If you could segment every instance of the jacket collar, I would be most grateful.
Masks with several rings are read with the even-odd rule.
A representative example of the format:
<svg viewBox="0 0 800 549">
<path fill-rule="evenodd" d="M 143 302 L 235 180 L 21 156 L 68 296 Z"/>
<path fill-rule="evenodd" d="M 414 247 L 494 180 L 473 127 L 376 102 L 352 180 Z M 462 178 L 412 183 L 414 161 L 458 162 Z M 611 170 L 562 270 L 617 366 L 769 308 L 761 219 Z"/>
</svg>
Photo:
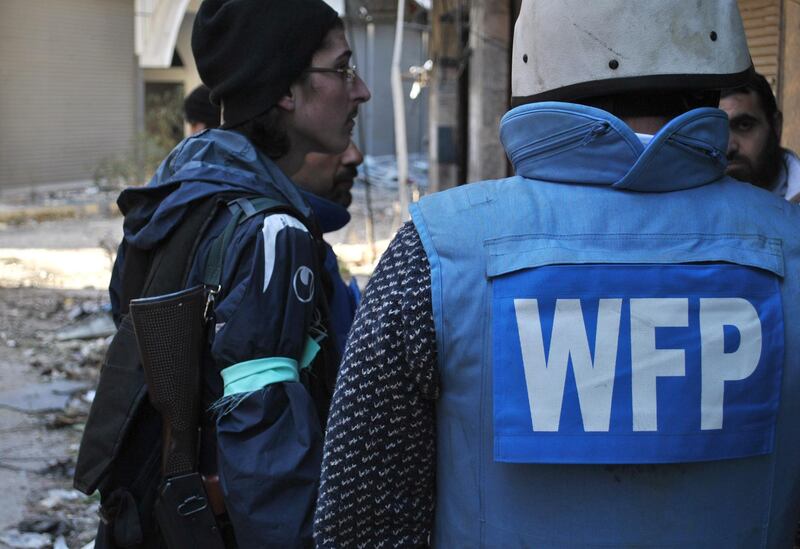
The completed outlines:
<svg viewBox="0 0 800 549">
<path fill-rule="evenodd" d="M 526 178 L 558 182 L 600 185 L 645 192 L 662 192 L 698 187 L 722 177 L 727 164 L 728 122 L 726 114 L 719 109 L 707 108 L 695 109 L 673 119 L 656 134 L 647 146 L 643 145 L 633 130 L 622 121 L 606 111 L 577 104 L 554 102 L 543 102 L 519 106 L 509 111 L 501 120 L 500 138 L 517 174 Z"/>
<path fill-rule="evenodd" d="M 198 200 L 226 191 L 234 191 L 256 196 L 270 196 L 287 202 L 305 217 L 312 217 L 311 207 L 303 200 L 299 190 L 270 158 L 256 150 L 247 138 L 237 132 L 214 129 L 201 132 L 182 141 L 163 162 L 147 186 L 128 188 L 122 192 L 117 202 L 125 217 L 124 230 L 126 240 L 143 249 L 151 249 L 164 239 L 183 218 L 187 209 Z"/>
<path fill-rule="evenodd" d="M 319 223 L 321 229 L 323 233 L 333 232 L 342 228 L 350 221 L 351 217 L 346 208 L 338 204 L 307 191 L 300 189 L 301 194 L 310 206 Z"/>
<path fill-rule="evenodd" d="M 175 182 L 198 181 L 237 186 L 260 194 L 272 188 L 276 191 L 296 209 L 306 216 L 310 215 L 311 211 L 302 198 L 299 190 L 271 159 L 256 149 L 248 139 L 238 132 L 215 129 L 210 129 L 186 139 L 177 149 L 178 153 L 169 158 L 167 163 L 170 173 L 162 175 L 160 184 L 167 185 Z"/>
<path fill-rule="evenodd" d="M 783 149 L 782 161 L 780 170 L 770 189 L 773 193 L 787 200 L 791 200 L 800 194 L 800 158 L 793 152 L 787 149 Z"/>
</svg>

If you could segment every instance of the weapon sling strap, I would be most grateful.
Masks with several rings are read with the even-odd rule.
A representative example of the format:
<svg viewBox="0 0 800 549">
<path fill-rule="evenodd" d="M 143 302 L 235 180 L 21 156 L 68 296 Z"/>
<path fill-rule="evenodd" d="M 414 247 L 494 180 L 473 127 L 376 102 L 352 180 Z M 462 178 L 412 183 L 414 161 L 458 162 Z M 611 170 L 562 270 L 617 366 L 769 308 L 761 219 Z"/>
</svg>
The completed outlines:
<svg viewBox="0 0 800 549">
<path fill-rule="evenodd" d="M 204 285 L 213 289 L 219 289 L 222 273 L 225 252 L 228 248 L 237 226 L 256 215 L 275 213 L 282 211 L 290 214 L 295 217 L 305 225 L 309 225 L 304 216 L 285 203 L 268 197 L 258 197 L 252 198 L 244 197 L 228 202 L 228 207 L 231 212 L 231 218 L 226 227 L 218 238 L 213 243 L 208 253 L 203 280 Z"/>
</svg>

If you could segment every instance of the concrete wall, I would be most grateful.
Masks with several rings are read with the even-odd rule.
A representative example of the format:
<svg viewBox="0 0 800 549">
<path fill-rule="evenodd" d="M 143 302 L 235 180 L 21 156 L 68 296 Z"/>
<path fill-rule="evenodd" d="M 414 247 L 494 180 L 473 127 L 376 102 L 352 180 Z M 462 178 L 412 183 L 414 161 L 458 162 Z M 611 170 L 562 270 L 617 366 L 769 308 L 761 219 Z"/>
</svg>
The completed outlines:
<svg viewBox="0 0 800 549">
<path fill-rule="evenodd" d="M 778 86 L 780 55 L 780 30 L 781 0 L 739 0 L 738 4 L 744 25 L 750 51 L 756 69 L 765 76 L 776 91 Z"/>
<path fill-rule="evenodd" d="M 183 67 L 159 68 L 149 68 L 143 69 L 143 78 L 147 82 L 179 83 L 183 85 L 184 92 L 186 95 L 201 83 L 191 49 L 191 33 L 196 12 L 187 12 L 184 17 L 176 40 L 175 48 L 183 63 Z"/>
<path fill-rule="evenodd" d="M 134 0 L 1 0 L 0 5 L 0 147 L 0 189 L 50 183 L 91 179 L 95 167 L 102 158 L 128 151 L 135 133 L 137 90 L 137 68 L 134 52 Z"/>
<path fill-rule="evenodd" d="M 464 182 L 466 175 L 466 128 L 467 122 L 460 112 L 461 100 L 459 90 L 462 79 L 466 78 L 462 70 L 466 65 L 466 60 L 462 55 L 465 19 L 468 15 L 468 7 L 454 6 L 442 1 L 435 1 L 428 17 L 431 22 L 430 45 L 430 54 L 433 64 L 428 92 L 429 114 L 429 191 L 434 192 L 447 189 Z"/>
<path fill-rule="evenodd" d="M 766 77 L 772 86 L 780 107 L 784 114 L 784 128 L 782 144 L 795 151 L 800 150 L 800 0 L 739 0 L 739 6 L 746 32 L 750 51 L 756 69 Z"/>
<path fill-rule="evenodd" d="M 354 62 L 357 66 L 358 72 L 367 84 L 372 94 L 372 100 L 362 107 L 358 123 L 363 125 L 365 143 L 359 143 L 369 155 L 395 154 L 395 144 L 390 77 L 390 72 L 395 31 L 394 20 L 379 20 L 369 26 L 357 20 L 349 23 L 352 46 L 355 53 Z M 404 80 L 404 89 L 408 147 L 409 153 L 427 153 L 428 111 L 427 91 L 423 90 L 415 101 L 408 98 L 413 81 Z M 411 65 L 421 66 L 428 57 L 425 31 L 410 24 L 405 31 L 401 70 L 406 73 Z"/>
<path fill-rule="evenodd" d="M 469 144 L 467 182 L 506 177 L 507 173 L 506 155 L 499 138 L 499 126 L 501 118 L 508 110 L 510 92 L 509 87 L 509 51 L 511 47 L 511 6 L 509 1 L 483 0 L 472 0 L 470 12 L 470 35 L 469 44 L 471 51 L 469 82 Z"/>
<path fill-rule="evenodd" d="M 781 82 L 781 108 L 784 114 L 784 128 L 782 144 L 795 151 L 800 151 L 800 0 L 784 0 L 783 25 L 783 40 Z"/>
</svg>

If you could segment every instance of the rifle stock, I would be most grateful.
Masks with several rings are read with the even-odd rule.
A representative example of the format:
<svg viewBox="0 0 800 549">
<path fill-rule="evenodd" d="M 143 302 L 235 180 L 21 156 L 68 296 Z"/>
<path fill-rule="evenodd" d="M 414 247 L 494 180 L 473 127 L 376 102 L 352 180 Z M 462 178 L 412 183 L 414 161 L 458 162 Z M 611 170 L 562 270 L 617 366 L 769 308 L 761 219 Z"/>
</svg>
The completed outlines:
<svg viewBox="0 0 800 549">
<path fill-rule="evenodd" d="M 206 292 L 202 285 L 168 295 L 131 300 L 130 312 L 151 404 L 162 416 L 162 456 L 161 465 L 163 480 L 156 505 L 156 517 L 168 547 L 174 549 L 193 546 L 198 549 L 224 549 L 224 545 L 197 467 L 200 415 L 201 369 L 202 350 L 206 340 L 204 312 L 206 304 Z"/>
<path fill-rule="evenodd" d="M 205 339 L 203 313 L 205 302 L 205 292 L 201 285 L 168 295 L 131 300 L 130 311 L 151 404 L 161 414 L 164 430 L 162 437 L 165 442 L 162 455 L 162 474 L 166 477 L 192 472 L 196 467 L 200 405 L 200 365 L 202 346 Z"/>
</svg>

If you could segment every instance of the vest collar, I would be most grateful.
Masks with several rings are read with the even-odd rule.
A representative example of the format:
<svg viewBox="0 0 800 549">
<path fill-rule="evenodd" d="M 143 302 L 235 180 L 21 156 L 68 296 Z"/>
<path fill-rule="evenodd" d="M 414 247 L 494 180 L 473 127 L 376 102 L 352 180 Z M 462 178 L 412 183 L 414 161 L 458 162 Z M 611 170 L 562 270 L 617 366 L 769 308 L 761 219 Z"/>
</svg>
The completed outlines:
<svg viewBox="0 0 800 549">
<path fill-rule="evenodd" d="M 685 189 L 700 186 L 722 177 L 727 164 L 728 122 L 726 114 L 719 109 L 703 108 L 692 110 L 673 119 L 656 134 L 647 146 L 643 145 L 633 130 L 622 121 L 606 111 L 573 103 L 544 102 L 523 105 L 508 111 L 501 121 L 500 138 L 517 174 L 525 178 L 567 183 L 603 185 L 615 188 L 647 192 L 661 192 Z"/>
</svg>

